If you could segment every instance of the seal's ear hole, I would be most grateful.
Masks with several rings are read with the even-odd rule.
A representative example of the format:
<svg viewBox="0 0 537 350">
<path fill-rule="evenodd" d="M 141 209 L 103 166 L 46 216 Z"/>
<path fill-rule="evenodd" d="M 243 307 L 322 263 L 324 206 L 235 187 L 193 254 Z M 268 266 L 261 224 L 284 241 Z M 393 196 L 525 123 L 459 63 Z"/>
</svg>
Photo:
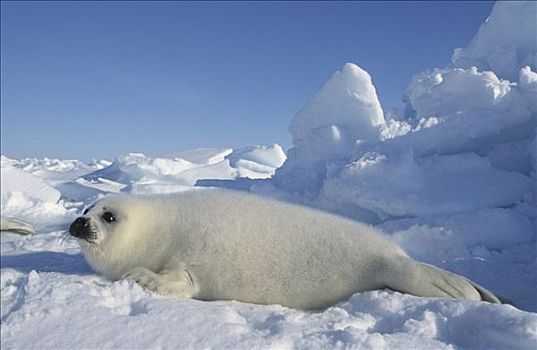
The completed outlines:
<svg viewBox="0 0 537 350">
<path fill-rule="evenodd" d="M 102 214 L 101 217 L 104 221 L 108 223 L 112 223 L 116 221 L 117 220 L 114 215 L 110 212 L 106 212 Z"/>
</svg>

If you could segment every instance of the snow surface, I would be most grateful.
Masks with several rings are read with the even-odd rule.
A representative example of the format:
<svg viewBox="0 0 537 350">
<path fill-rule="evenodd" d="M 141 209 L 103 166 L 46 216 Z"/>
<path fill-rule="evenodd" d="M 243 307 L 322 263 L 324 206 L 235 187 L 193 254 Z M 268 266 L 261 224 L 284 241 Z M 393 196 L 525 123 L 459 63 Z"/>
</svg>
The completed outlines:
<svg viewBox="0 0 537 350">
<path fill-rule="evenodd" d="M 1 236 L 1 347 L 10 349 L 135 348 L 222 348 L 245 349 L 257 348 L 456 349 L 533 349 L 537 347 L 537 86 L 536 2 L 497 2 L 487 21 L 466 48 L 456 49 L 449 66 L 423 71 L 412 78 L 403 96 L 405 108 L 383 112 L 370 75 L 355 64 L 346 63 L 296 115 L 289 127 L 294 143 L 287 156 L 279 145 L 224 149 L 203 148 L 154 158 L 136 152 L 118 157 L 112 162 L 101 160 L 85 164 L 76 160 L 38 159 L 16 160 L 1 156 L 1 213 L 31 222 L 36 228 L 36 235 L 24 236 L 3 232 Z M 208 302 L 162 298 L 126 281 L 109 281 L 95 274 L 84 261 L 76 242 L 65 236 L 67 225 L 91 202 L 108 193 L 163 193 L 192 190 L 198 186 L 223 186 L 256 193 L 319 208 L 373 224 L 386 233 L 416 259 L 467 276 L 512 302 L 516 306 L 416 297 L 386 290 L 358 293 L 346 301 L 324 310 L 305 312 L 274 305 L 265 306 L 226 301 Z"/>
</svg>

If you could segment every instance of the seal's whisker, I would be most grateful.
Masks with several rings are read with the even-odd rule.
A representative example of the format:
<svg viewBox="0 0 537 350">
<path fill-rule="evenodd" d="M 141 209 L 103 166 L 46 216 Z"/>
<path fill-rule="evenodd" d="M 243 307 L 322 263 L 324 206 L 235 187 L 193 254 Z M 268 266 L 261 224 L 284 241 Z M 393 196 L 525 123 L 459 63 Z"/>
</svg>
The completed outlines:
<svg viewBox="0 0 537 350">
<path fill-rule="evenodd" d="M 58 243 L 61 245 L 63 245 L 64 241 L 65 232 L 66 231 L 62 232 L 60 236 L 58 238 Z"/>
<path fill-rule="evenodd" d="M 63 246 L 67 242 L 73 238 L 68 231 L 64 231 L 58 238 L 58 240 L 59 244 Z"/>
</svg>

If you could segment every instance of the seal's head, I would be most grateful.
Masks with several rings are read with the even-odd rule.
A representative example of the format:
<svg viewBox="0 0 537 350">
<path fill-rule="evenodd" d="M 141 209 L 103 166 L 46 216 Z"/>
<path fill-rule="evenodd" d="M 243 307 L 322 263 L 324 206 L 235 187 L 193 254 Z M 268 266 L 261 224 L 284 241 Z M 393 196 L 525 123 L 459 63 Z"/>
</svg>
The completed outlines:
<svg viewBox="0 0 537 350">
<path fill-rule="evenodd" d="M 69 229 L 70 235 L 78 240 L 83 254 L 92 268 L 112 278 L 120 278 L 127 270 L 137 266 L 144 266 L 156 269 L 160 267 L 161 254 L 152 254 L 148 255 L 146 251 L 149 247 L 155 251 L 165 250 L 169 242 L 161 239 L 155 239 L 155 235 L 162 231 L 166 221 L 166 214 L 162 214 L 165 209 L 144 197 L 119 195 L 113 195 L 102 198 L 84 211 L 82 215 L 74 220 Z"/>
<path fill-rule="evenodd" d="M 87 208 L 83 213 L 83 215 L 75 219 L 73 223 L 70 225 L 69 232 L 72 236 L 80 240 L 81 244 L 99 245 L 106 239 L 108 235 L 118 227 L 125 218 L 124 213 L 120 211 L 118 206 L 114 205 L 110 200 L 102 200 Z"/>
</svg>

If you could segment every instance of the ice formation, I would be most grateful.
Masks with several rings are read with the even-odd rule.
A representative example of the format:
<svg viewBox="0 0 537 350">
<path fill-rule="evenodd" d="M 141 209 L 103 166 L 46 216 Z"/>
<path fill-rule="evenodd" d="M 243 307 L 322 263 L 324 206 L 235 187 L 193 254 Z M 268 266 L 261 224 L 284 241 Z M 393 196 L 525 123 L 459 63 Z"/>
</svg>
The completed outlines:
<svg viewBox="0 0 537 350">
<path fill-rule="evenodd" d="M 451 59 L 453 67 L 469 68 L 474 66 L 483 71 L 493 71 L 501 78 L 513 81 L 517 80 L 520 69 L 525 66 L 530 66 L 534 72 L 537 67 L 537 41 L 535 35 L 537 31 L 537 3 L 533 1 L 497 1 L 490 15 L 484 24 L 482 24 L 477 34 L 465 48 L 456 48 Z"/>
<path fill-rule="evenodd" d="M 322 129 L 335 127 L 344 130 L 351 140 L 361 139 L 368 140 L 377 138 L 377 126 L 384 123 L 384 116 L 374 87 L 370 76 L 366 71 L 354 64 L 346 63 L 341 70 L 336 72 L 301 110 L 296 114 L 289 127 L 289 131 L 293 137 L 293 145 L 299 145 L 303 142 L 307 142 L 308 135 Z M 327 133 L 337 139 L 337 135 L 331 131 Z"/>
<path fill-rule="evenodd" d="M 278 188 L 296 194 L 305 202 L 373 223 L 400 217 L 428 215 L 517 205 L 522 200 L 535 197 L 532 186 L 536 179 L 530 178 L 535 171 L 531 146 L 535 137 L 537 92 L 537 74 L 534 60 L 536 52 L 536 22 L 537 4 L 533 2 L 498 2 L 487 21 L 466 48 L 455 50 L 453 65 L 415 74 L 404 95 L 405 110 L 391 110 L 385 122 L 369 75 L 354 64 L 346 64 L 341 72 L 337 72 L 291 121 L 290 127 L 294 147 L 288 151 L 288 160 L 275 174 L 274 183 Z M 484 60 L 495 56 L 495 62 Z"/>
<path fill-rule="evenodd" d="M 384 123 L 383 112 L 370 76 L 366 71 L 354 64 L 346 63 L 342 69 L 334 74 L 302 109 L 298 112 L 290 123 L 289 130 L 293 137 L 293 147 L 288 154 L 289 160 L 284 164 L 275 180 L 280 187 L 288 191 L 302 193 L 310 191 L 317 191 L 323 178 L 327 161 L 348 159 L 350 153 L 357 142 L 378 140 L 380 136 L 378 127 Z"/>
</svg>

